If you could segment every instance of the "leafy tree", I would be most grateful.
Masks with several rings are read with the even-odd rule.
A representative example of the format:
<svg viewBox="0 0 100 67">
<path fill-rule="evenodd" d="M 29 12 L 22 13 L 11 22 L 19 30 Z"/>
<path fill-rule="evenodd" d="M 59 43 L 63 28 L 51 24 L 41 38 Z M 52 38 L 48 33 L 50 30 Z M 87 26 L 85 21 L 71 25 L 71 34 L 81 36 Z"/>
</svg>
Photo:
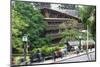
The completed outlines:
<svg viewBox="0 0 100 67">
<path fill-rule="evenodd" d="M 87 35 L 86 31 L 85 33 L 83 33 L 76 29 L 66 29 L 65 31 L 61 33 L 62 37 L 61 43 L 62 41 L 62 43 L 67 41 L 78 40 L 80 39 L 79 37 L 79 36 L 83 37 L 81 39 L 84 40 L 86 40 L 87 36 Z M 91 33 L 88 32 L 89 36 L 89 39 L 93 38 L 92 37 Z"/>
<path fill-rule="evenodd" d="M 82 21 L 85 25 L 85 27 L 86 29 L 88 25 L 89 28 L 88 31 L 89 29 L 92 34 L 94 38 L 95 41 L 96 35 L 96 20 L 95 15 L 96 17 L 96 13 L 95 10 L 96 12 L 96 7 L 94 6 L 82 6 L 79 8 L 80 16 L 80 17 Z"/>
<path fill-rule="evenodd" d="M 23 49 L 22 48 L 23 43 L 22 40 L 22 36 L 25 34 L 29 35 L 28 36 L 28 40 L 29 40 L 28 42 L 30 46 L 31 44 L 31 48 L 38 47 L 40 47 L 44 45 L 48 45 L 50 42 L 49 43 L 50 39 L 49 38 L 44 36 L 44 29 L 46 28 L 46 24 L 44 20 L 43 21 L 43 17 L 39 9 L 37 9 L 33 7 L 34 5 L 28 2 L 16 1 L 15 0 L 12 4 L 12 46 L 13 50 L 17 51 L 22 52 Z"/>
<path fill-rule="evenodd" d="M 81 36 L 86 35 L 87 34 L 82 34 L 78 29 L 74 29 L 77 27 L 78 21 L 74 19 L 68 19 L 68 20 L 59 25 L 59 27 L 65 29 L 61 34 L 62 38 L 61 42 L 63 42 L 67 40 L 67 41 L 72 40 L 78 40 L 80 35 Z M 86 39 L 86 36 L 83 38 L 81 39 Z"/>
<path fill-rule="evenodd" d="M 78 39 L 79 34 L 77 30 L 73 29 L 66 29 L 65 31 L 61 33 L 63 38 L 65 38 L 67 40 L 71 40 Z"/>
</svg>

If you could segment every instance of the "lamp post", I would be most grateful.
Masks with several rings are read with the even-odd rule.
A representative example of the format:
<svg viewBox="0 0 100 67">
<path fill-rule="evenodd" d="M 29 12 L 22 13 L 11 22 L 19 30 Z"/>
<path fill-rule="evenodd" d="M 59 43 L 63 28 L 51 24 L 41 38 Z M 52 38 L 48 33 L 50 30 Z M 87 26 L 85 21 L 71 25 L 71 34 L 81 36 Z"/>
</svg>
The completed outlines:
<svg viewBox="0 0 100 67">
<path fill-rule="evenodd" d="M 22 37 L 22 41 L 24 42 L 23 48 L 24 47 L 23 53 L 24 55 L 24 61 L 26 65 L 26 59 L 27 49 L 26 51 L 27 47 L 28 36 L 26 34 Z"/>
<path fill-rule="evenodd" d="M 87 30 L 82 30 L 81 32 L 88 34 L 87 35 L 87 42 L 86 40 L 87 43 L 86 48 L 86 52 L 88 59 L 89 60 L 90 60 L 89 56 L 88 47 L 88 42 L 89 38 L 88 29 L 88 24 L 87 26 Z"/>
<path fill-rule="evenodd" d="M 79 45 L 80 43 L 79 47 L 80 51 L 81 51 L 81 42 L 82 36 L 79 36 L 79 41 L 80 39 L 79 43 L 80 41 Z"/>
<path fill-rule="evenodd" d="M 80 31 L 87 34 L 87 47 L 86 47 L 88 51 L 88 36 L 89 38 L 88 33 L 88 29 L 86 30 L 85 30 Z"/>
</svg>

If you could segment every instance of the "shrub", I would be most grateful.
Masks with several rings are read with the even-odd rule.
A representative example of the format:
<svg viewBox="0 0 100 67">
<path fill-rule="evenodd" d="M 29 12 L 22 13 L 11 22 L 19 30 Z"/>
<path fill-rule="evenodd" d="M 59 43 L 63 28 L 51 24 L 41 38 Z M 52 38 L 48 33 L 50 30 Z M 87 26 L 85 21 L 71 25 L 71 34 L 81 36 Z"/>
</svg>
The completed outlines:
<svg viewBox="0 0 100 67">
<path fill-rule="evenodd" d="M 62 46 L 63 47 L 55 46 L 52 47 L 44 46 L 41 48 L 37 48 L 33 49 L 32 53 L 33 52 L 34 53 L 38 50 L 39 50 L 46 56 L 50 56 L 54 51 L 58 51 L 64 47 Z"/>
<path fill-rule="evenodd" d="M 41 50 L 43 54 L 47 56 L 50 55 L 51 55 L 51 54 L 53 50 L 53 48 L 51 47 L 42 47 Z"/>
</svg>

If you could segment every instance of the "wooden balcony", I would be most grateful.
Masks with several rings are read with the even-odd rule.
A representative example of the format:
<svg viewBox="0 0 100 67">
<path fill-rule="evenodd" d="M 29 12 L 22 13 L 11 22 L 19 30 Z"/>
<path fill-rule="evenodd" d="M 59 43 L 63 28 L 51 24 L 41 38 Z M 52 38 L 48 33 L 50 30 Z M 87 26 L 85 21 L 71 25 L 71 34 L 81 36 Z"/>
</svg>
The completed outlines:
<svg viewBox="0 0 100 67">
<path fill-rule="evenodd" d="M 55 25 L 51 24 L 53 25 L 48 25 L 46 29 L 47 30 L 53 30 L 60 29 L 59 26 L 59 24 L 53 24 Z"/>
<path fill-rule="evenodd" d="M 68 18 L 44 18 L 44 20 L 48 21 L 52 20 L 57 21 L 64 21 L 70 19 Z"/>
<path fill-rule="evenodd" d="M 51 33 L 53 34 L 46 34 L 46 36 L 50 36 L 51 38 L 52 39 L 61 38 L 61 37 L 60 33 L 53 33 L 55 34 Z"/>
</svg>

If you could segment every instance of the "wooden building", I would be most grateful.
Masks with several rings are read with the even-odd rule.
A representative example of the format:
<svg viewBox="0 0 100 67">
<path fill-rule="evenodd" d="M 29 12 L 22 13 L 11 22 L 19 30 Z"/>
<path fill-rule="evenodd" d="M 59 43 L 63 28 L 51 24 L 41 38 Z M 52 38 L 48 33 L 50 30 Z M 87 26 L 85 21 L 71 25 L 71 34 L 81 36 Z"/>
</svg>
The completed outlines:
<svg viewBox="0 0 100 67">
<path fill-rule="evenodd" d="M 60 12 L 49 8 L 42 8 L 41 11 L 42 15 L 43 13 L 44 19 L 47 23 L 48 25 L 45 32 L 47 37 L 48 35 L 51 36 L 52 40 L 52 43 L 59 43 L 59 42 L 62 38 L 60 34 L 62 32 L 67 28 L 71 28 L 82 29 L 84 28 L 82 22 L 81 24 L 81 20 L 78 18 L 65 13 Z M 63 26 L 60 26 L 61 25 Z"/>
</svg>

